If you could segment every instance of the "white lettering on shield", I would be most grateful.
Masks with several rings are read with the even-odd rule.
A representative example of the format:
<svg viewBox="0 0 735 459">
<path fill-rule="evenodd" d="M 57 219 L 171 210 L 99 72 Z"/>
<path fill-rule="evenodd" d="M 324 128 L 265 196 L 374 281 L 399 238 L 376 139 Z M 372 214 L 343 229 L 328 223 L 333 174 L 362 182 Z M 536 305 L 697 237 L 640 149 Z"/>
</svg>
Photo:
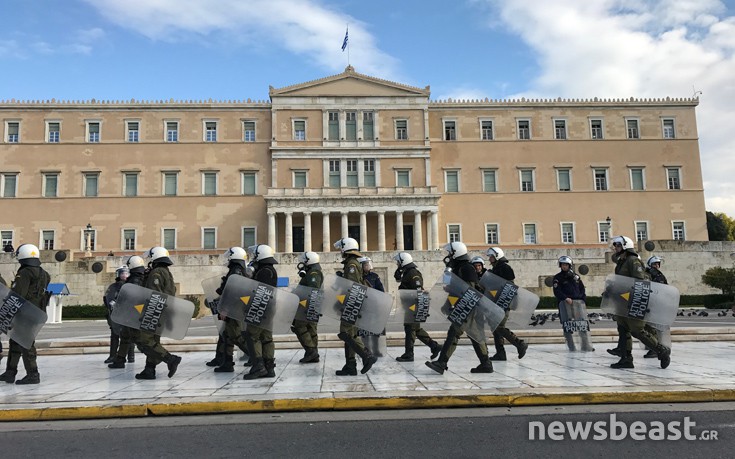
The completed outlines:
<svg viewBox="0 0 735 459">
<path fill-rule="evenodd" d="M 273 291 L 268 287 L 264 285 L 258 285 L 249 306 L 246 316 L 245 321 L 250 324 L 257 325 L 261 324 L 266 312 L 268 304 L 269 304 L 273 295 Z"/>
<path fill-rule="evenodd" d="M 11 292 L 0 307 L 0 332 L 7 333 L 10 328 L 13 319 L 22 305 L 24 301 L 22 298 L 16 295 Z"/>
<path fill-rule="evenodd" d="M 168 298 L 159 293 L 153 293 L 146 303 L 143 315 L 141 319 L 141 324 L 140 329 L 152 332 L 155 332 L 159 326 L 162 313 L 166 306 L 167 300 Z"/>
</svg>

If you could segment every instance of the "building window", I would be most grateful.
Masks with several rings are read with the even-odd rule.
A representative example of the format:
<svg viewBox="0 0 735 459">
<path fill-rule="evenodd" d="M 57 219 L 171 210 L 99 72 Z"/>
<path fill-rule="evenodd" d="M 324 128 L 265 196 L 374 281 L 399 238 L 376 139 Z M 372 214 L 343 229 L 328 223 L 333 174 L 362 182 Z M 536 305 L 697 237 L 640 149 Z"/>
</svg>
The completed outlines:
<svg viewBox="0 0 735 459">
<path fill-rule="evenodd" d="M 493 122 L 490 120 L 481 120 L 481 140 L 494 140 L 493 129 Z"/>
<path fill-rule="evenodd" d="M 328 111 L 328 140 L 335 141 L 339 140 L 339 112 L 335 111 Z"/>
<path fill-rule="evenodd" d="M 607 175 L 608 171 L 606 168 L 593 169 L 594 176 L 595 188 L 596 191 L 604 191 L 608 190 L 608 179 Z"/>
<path fill-rule="evenodd" d="M 6 122 L 6 143 L 19 143 L 20 139 L 19 130 L 20 132 L 20 122 Z"/>
<path fill-rule="evenodd" d="M 520 179 L 520 187 L 521 191 L 526 192 L 532 192 L 535 190 L 534 181 L 534 169 L 522 169 L 519 171 Z"/>
<path fill-rule="evenodd" d="M 561 222 L 561 239 L 562 243 L 566 243 L 571 244 L 575 242 L 574 231 L 574 223 L 570 222 Z"/>
<path fill-rule="evenodd" d="M 47 132 L 48 130 L 47 139 L 48 143 L 60 143 L 60 122 L 47 122 Z"/>
<path fill-rule="evenodd" d="M 673 235 L 673 239 L 678 241 L 682 241 L 686 240 L 685 227 L 685 222 L 681 221 L 672 221 Z"/>
<path fill-rule="evenodd" d="M 4 231 L 0 231 L 0 250 L 3 249 L 9 244 L 13 247 L 13 231 L 11 230 L 2 230 Z"/>
<path fill-rule="evenodd" d="M 636 240 L 639 241 L 644 241 L 648 240 L 648 223 L 646 222 L 635 222 L 636 232 Z"/>
<path fill-rule="evenodd" d="M 349 141 L 355 141 L 357 138 L 357 127 L 356 118 L 357 112 L 346 112 L 346 133 L 345 138 Z"/>
<path fill-rule="evenodd" d="M 365 187 L 376 187 L 376 177 L 375 164 L 375 160 L 364 160 L 363 167 L 364 165 L 364 173 L 363 182 Z"/>
<path fill-rule="evenodd" d="M 396 170 L 396 187 L 407 187 L 411 186 L 410 183 L 410 170 L 405 169 L 401 170 Z"/>
<path fill-rule="evenodd" d="M 571 184 L 571 169 L 557 169 L 557 182 L 559 191 L 571 191 L 572 187 Z"/>
<path fill-rule="evenodd" d="M 456 121 L 443 121 L 444 127 L 444 140 L 448 141 L 452 141 L 456 140 Z"/>
<path fill-rule="evenodd" d="M 216 249 L 216 228 L 202 228 L 202 249 Z"/>
<path fill-rule="evenodd" d="M 674 119 L 667 118 L 662 120 L 662 124 L 663 138 L 666 139 L 675 139 L 675 128 Z"/>
<path fill-rule="evenodd" d="M 242 247 L 246 248 L 256 244 L 256 227 L 242 227 Z"/>
<path fill-rule="evenodd" d="M 667 182 L 669 190 L 676 190 L 681 189 L 680 172 L 680 168 L 667 168 Z"/>
<path fill-rule="evenodd" d="M 95 172 L 84 173 L 84 197 L 94 197 L 98 196 L 98 191 L 99 173 Z"/>
<path fill-rule="evenodd" d="M 600 140 L 604 138 L 603 131 L 603 119 L 590 119 L 590 126 L 591 138 L 595 140 Z"/>
<path fill-rule="evenodd" d="M 215 171 L 202 172 L 202 194 L 206 196 L 213 196 L 217 195 L 218 187 L 217 179 L 219 174 Z"/>
<path fill-rule="evenodd" d="M 358 181 L 358 169 L 357 171 L 358 161 L 356 160 L 346 160 L 346 187 L 357 187 L 359 182 Z"/>
<path fill-rule="evenodd" d="M 301 141 L 305 141 L 306 139 L 305 133 L 306 127 L 306 120 L 293 120 L 293 135 L 294 140 Z"/>
<path fill-rule="evenodd" d="M 524 243 L 529 244 L 536 244 L 537 242 L 536 225 L 531 223 L 531 224 L 523 224 L 524 232 Z"/>
<path fill-rule="evenodd" d="M 100 142 L 101 138 L 101 123 L 97 121 L 87 121 L 87 138 L 89 143 L 96 143 Z"/>
<path fill-rule="evenodd" d="M 329 160 L 329 187 L 336 188 L 341 187 L 340 164 L 340 160 Z"/>
<path fill-rule="evenodd" d="M 0 176 L 0 189 L 1 193 L 0 195 L 4 198 L 15 198 L 17 194 L 17 173 L 2 173 Z"/>
<path fill-rule="evenodd" d="M 407 120 L 395 120 L 395 136 L 396 140 L 408 140 L 407 129 Z"/>
<path fill-rule="evenodd" d="M 518 138 L 520 140 L 530 140 L 530 120 L 517 120 L 517 124 Z"/>
<path fill-rule="evenodd" d="M 497 170 L 483 170 L 483 192 L 497 192 L 498 188 L 497 187 Z"/>
<path fill-rule="evenodd" d="M 242 195 L 256 195 L 257 189 L 257 173 L 252 171 L 242 172 Z"/>
<path fill-rule="evenodd" d="M 302 189 L 307 187 L 307 171 L 293 171 L 293 187 L 296 188 L 302 188 Z"/>
<path fill-rule="evenodd" d="M 363 140 L 374 140 L 374 112 L 369 111 L 367 112 L 363 112 Z"/>
<path fill-rule="evenodd" d="M 175 228 L 162 228 L 162 246 L 168 250 L 174 250 L 176 247 L 176 242 L 177 236 Z"/>
<path fill-rule="evenodd" d="M 45 173 L 44 176 L 44 185 L 43 196 L 49 198 L 58 196 L 58 179 L 59 175 L 56 173 Z"/>
<path fill-rule="evenodd" d="M 256 138 L 256 125 L 255 121 L 243 121 L 243 125 L 244 141 L 247 142 L 255 142 Z"/>
<path fill-rule="evenodd" d="M 217 142 L 217 121 L 204 121 L 205 129 L 205 136 L 204 138 L 205 142 Z"/>
<path fill-rule="evenodd" d="M 555 136 L 555 140 L 567 140 L 567 135 L 566 120 L 554 120 Z"/>
<path fill-rule="evenodd" d="M 178 142 L 179 136 L 179 121 L 166 121 L 166 142 L 171 142 L 173 143 Z"/>
<path fill-rule="evenodd" d="M 486 244 L 491 245 L 495 245 L 499 244 L 499 225 L 496 223 L 485 223 Z"/>
<path fill-rule="evenodd" d="M 601 243 L 605 243 L 609 241 L 610 234 L 610 223 L 606 222 L 598 222 L 598 241 Z"/>
<path fill-rule="evenodd" d="M 134 251 L 136 247 L 136 229 L 123 229 L 123 250 L 130 251 Z"/>
<path fill-rule="evenodd" d="M 170 172 L 163 172 L 163 196 L 177 196 L 178 180 L 178 172 L 172 171 Z"/>
<path fill-rule="evenodd" d="M 626 119 L 627 133 L 627 139 L 640 139 L 639 126 L 639 121 L 636 119 Z"/>
<path fill-rule="evenodd" d="M 127 197 L 134 197 L 138 195 L 138 180 L 139 172 L 127 172 L 122 175 L 124 175 L 124 186 L 123 195 Z"/>
<path fill-rule="evenodd" d="M 459 176 L 459 170 L 445 170 L 445 192 L 452 193 L 458 193 L 460 189 Z"/>
<path fill-rule="evenodd" d="M 127 134 L 126 137 L 128 142 L 135 143 L 139 142 L 139 121 L 126 121 L 126 130 Z"/>
<path fill-rule="evenodd" d="M 55 230 L 41 230 L 41 250 L 54 250 L 55 242 Z"/>
<path fill-rule="evenodd" d="M 637 191 L 641 191 L 645 190 L 645 185 L 644 168 L 631 168 L 630 171 L 631 186 L 631 190 Z"/>
<path fill-rule="evenodd" d="M 454 242 L 461 241 L 461 224 L 447 224 L 448 241 L 449 243 Z"/>
</svg>

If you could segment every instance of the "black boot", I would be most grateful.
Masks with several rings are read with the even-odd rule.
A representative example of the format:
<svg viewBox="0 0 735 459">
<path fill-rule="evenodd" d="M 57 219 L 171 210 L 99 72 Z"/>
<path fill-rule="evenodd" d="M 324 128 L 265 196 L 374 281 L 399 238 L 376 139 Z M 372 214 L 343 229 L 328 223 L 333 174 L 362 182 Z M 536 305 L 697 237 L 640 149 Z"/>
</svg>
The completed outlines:
<svg viewBox="0 0 735 459">
<path fill-rule="evenodd" d="M 493 373 L 493 369 L 492 362 L 488 359 L 483 361 L 477 367 L 470 369 L 471 373 Z"/>
<path fill-rule="evenodd" d="M 245 374 L 243 378 L 245 380 L 251 380 L 259 378 L 266 376 L 268 372 L 264 366 L 264 362 L 262 358 L 256 358 L 251 368 L 249 373 Z"/>
<path fill-rule="evenodd" d="M 275 377 L 275 373 L 274 369 L 275 367 L 275 363 L 274 359 L 264 359 L 264 367 L 266 371 L 265 375 L 261 376 L 261 378 L 273 378 Z"/>
<path fill-rule="evenodd" d="M 429 345 L 431 352 L 431 354 L 430 359 L 433 360 L 438 356 L 441 351 L 442 347 L 439 343 L 433 340 L 432 340 Z"/>
<path fill-rule="evenodd" d="M 628 330 L 618 324 L 617 329 L 619 335 L 618 340 L 617 347 L 612 349 L 608 349 L 607 352 L 612 355 L 617 356 L 621 358 L 625 356 L 625 352 Z"/>
<path fill-rule="evenodd" d="M 222 366 L 225 362 L 225 357 L 224 352 L 220 352 L 219 349 L 216 353 L 214 358 L 206 363 L 206 366 L 213 367 L 217 367 Z"/>
<path fill-rule="evenodd" d="M 356 360 L 352 359 L 348 360 L 341 370 L 337 370 L 335 374 L 338 376 L 357 376 Z"/>
<path fill-rule="evenodd" d="M 665 369 L 669 366 L 671 359 L 670 360 L 671 349 L 663 345 L 660 344 L 655 347 L 655 352 L 657 352 L 658 358 L 660 361 L 660 365 L 662 369 Z"/>
<path fill-rule="evenodd" d="M 39 384 L 40 382 L 40 374 L 36 371 L 34 372 L 30 372 L 23 378 L 15 382 L 16 385 L 20 385 Z"/>
<path fill-rule="evenodd" d="M 121 368 L 125 368 L 125 359 L 123 358 L 119 358 L 116 356 L 112 363 L 108 364 L 108 368 L 114 369 Z"/>
<path fill-rule="evenodd" d="M 412 325 L 408 324 L 404 324 L 404 331 L 405 335 L 404 340 L 404 346 L 405 352 L 400 356 L 396 358 L 396 361 L 401 362 L 414 362 L 414 345 L 413 332 Z"/>
<path fill-rule="evenodd" d="M 0 376 L 0 381 L 6 382 L 7 383 L 12 384 L 16 381 L 15 380 L 17 374 L 17 370 L 7 370 L 1 375 Z"/>
<path fill-rule="evenodd" d="M 525 355 L 528 348 L 528 344 L 523 340 L 516 338 L 515 342 L 513 342 L 513 345 L 517 348 L 518 354 L 518 359 L 522 359 Z"/>
<path fill-rule="evenodd" d="M 115 359 L 116 356 L 120 338 L 119 335 L 111 334 L 109 356 L 104 362 L 106 364 L 112 363 Z"/>
<path fill-rule="evenodd" d="M 408 351 L 396 358 L 396 361 L 401 362 L 413 362 L 414 360 L 414 354 L 411 352 L 410 354 Z"/>
<path fill-rule="evenodd" d="M 171 378 L 176 372 L 179 365 L 182 360 L 183 359 L 179 356 L 171 354 L 167 354 L 169 355 L 163 360 L 167 364 L 168 370 L 168 378 Z"/>
<path fill-rule="evenodd" d="M 611 355 L 621 357 L 623 357 L 624 354 L 622 350 L 621 349 L 616 347 L 617 348 L 607 349 L 607 352 Z"/>
<path fill-rule="evenodd" d="M 305 354 L 303 358 L 298 361 L 301 363 L 317 363 L 320 361 L 320 357 L 317 348 L 307 348 L 305 352 Z"/>
<path fill-rule="evenodd" d="M 365 349 L 365 351 L 360 353 L 360 356 L 362 360 L 363 366 L 360 372 L 363 374 L 367 373 L 373 365 L 377 362 L 378 358 L 372 354 L 369 350 Z"/>
<path fill-rule="evenodd" d="M 496 351 L 495 355 L 489 357 L 489 360 L 494 361 L 506 361 L 507 357 L 503 343 L 503 338 L 499 331 L 493 331 L 494 344 Z"/>
<path fill-rule="evenodd" d="M 135 362 L 135 348 L 134 346 L 130 346 L 128 350 L 127 357 L 127 361 L 128 363 L 132 363 Z"/>
<path fill-rule="evenodd" d="M 136 379 L 143 380 L 152 380 L 156 379 L 156 374 L 155 365 L 152 365 L 147 363 L 143 371 L 135 376 Z"/>
<path fill-rule="evenodd" d="M 221 372 L 229 373 L 234 372 L 234 361 L 233 356 L 229 356 L 224 363 L 220 366 L 215 368 L 214 371 L 218 373 Z"/>
<path fill-rule="evenodd" d="M 611 368 L 618 369 L 634 369 L 633 357 L 631 353 L 626 352 L 622 358 L 616 363 L 610 365 Z"/>
<path fill-rule="evenodd" d="M 654 349 L 648 348 L 648 352 L 644 355 L 644 358 L 657 358 L 658 356 L 658 355 Z"/>
<path fill-rule="evenodd" d="M 442 360 L 440 356 L 440 359 L 436 361 L 429 361 L 425 362 L 426 366 L 433 370 L 434 371 L 440 374 L 442 374 L 448 369 L 447 362 Z"/>
</svg>

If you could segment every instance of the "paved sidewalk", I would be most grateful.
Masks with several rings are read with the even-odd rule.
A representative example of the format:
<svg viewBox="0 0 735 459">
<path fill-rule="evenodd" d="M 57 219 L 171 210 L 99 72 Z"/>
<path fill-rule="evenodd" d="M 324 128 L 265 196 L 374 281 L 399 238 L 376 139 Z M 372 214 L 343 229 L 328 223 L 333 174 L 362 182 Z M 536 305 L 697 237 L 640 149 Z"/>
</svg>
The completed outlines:
<svg viewBox="0 0 735 459">
<path fill-rule="evenodd" d="M 517 360 L 514 348 L 508 347 L 509 361 L 496 363 L 493 374 L 471 374 L 469 370 L 478 363 L 471 346 L 459 346 L 443 376 L 435 373 L 424 365 L 429 349 L 417 347 L 417 360 L 413 363 L 399 363 L 394 360 L 404 349 L 392 346 L 367 375 L 339 378 L 333 373 L 344 364 L 342 349 L 322 349 L 320 363 L 306 365 L 297 363 L 304 351 L 294 349 L 278 350 L 276 354 L 276 378 L 246 381 L 241 378 L 247 370 L 239 361 L 235 373 L 215 373 L 203 363 L 212 357 L 213 352 L 183 352 L 183 362 L 173 379 L 166 378 L 165 364 L 159 365 L 158 380 L 138 382 L 133 375 L 144 367 L 144 357 L 139 354 L 138 361 L 118 370 L 109 370 L 100 355 L 39 356 L 42 384 L 35 386 L 0 385 L 0 421 L 47 419 L 68 419 L 235 412 L 410 408 L 422 407 L 552 405 L 562 404 L 662 402 L 735 400 L 735 342 L 687 342 L 674 344 L 671 367 L 660 369 L 658 360 L 642 358 L 644 351 L 637 347 L 634 351 L 636 369 L 615 371 L 608 366 L 617 359 L 604 352 L 610 343 L 596 343 L 597 351 L 592 353 L 569 353 L 562 344 L 532 345 L 523 360 Z"/>
</svg>

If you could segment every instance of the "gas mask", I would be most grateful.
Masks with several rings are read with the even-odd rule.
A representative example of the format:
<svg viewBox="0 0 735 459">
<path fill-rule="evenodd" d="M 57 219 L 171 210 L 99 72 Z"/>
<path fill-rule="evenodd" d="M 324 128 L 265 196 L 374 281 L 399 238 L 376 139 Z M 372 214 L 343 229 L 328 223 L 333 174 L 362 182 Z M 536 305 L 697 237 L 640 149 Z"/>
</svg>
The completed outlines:
<svg viewBox="0 0 735 459">
<path fill-rule="evenodd" d="M 299 277 L 303 278 L 306 274 L 307 272 L 307 268 L 305 263 L 303 262 L 301 262 L 297 264 L 297 268 Z"/>
</svg>

